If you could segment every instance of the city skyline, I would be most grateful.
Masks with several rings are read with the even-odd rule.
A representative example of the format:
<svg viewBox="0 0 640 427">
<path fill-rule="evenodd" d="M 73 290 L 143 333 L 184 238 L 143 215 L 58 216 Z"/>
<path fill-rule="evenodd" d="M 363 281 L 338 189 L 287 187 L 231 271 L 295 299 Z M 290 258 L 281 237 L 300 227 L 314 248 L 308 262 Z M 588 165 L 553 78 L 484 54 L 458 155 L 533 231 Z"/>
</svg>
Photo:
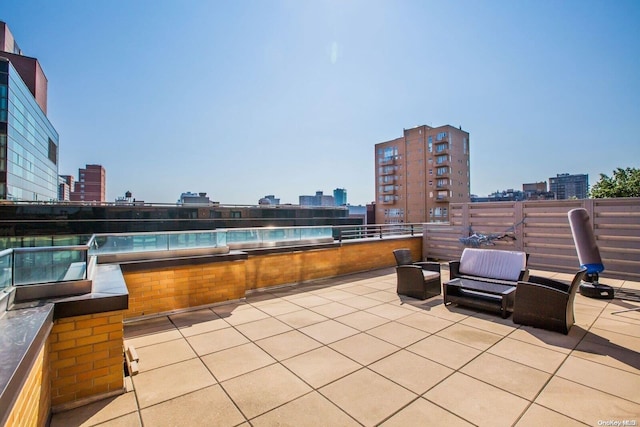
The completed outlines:
<svg viewBox="0 0 640 427">
<path fill-rule="evenodd" d="M 367 204 L 375 199 L 374 145 L 395 137 L 399 130 L 420 125 L 461 127 L 470 134 L 471 193 L 481 195 L 562 174 L 588 174 L 592 185 L 618 167 L 639 167 L 640 85 L 640 4 L 634 1 L 488 2 L 282 2 L 278 1 L 243 3 L 154 1 L 94 3 L 53 1 L 49 2 L 7 0 L 0 12 L 26 55 L 38 58 L 49 81 L 48 115 L 60 135 L 60 174 L 72 174 L 83 164 L 102 164 L 108 172 L 107 202 L 131 190 L 135 199 L 171 203 L 184 191 L 207 192 L 211 199 L 227 204 L 254 204 L 265 194 L 274 194 L 285 203 L 295 203 L 300 195 L 313 191 L 347 188 L 351 205 Z"/>
</svg>

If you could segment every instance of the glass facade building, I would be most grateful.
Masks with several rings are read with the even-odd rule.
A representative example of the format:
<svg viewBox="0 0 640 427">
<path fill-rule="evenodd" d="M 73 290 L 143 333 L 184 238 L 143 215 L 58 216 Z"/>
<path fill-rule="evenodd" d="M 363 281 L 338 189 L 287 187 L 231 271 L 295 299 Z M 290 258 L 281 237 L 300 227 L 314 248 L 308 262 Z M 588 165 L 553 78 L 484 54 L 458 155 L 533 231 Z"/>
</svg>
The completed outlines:
<svg viewBox="0 0 640 427">
<path fill-rule="evenodd" d="M 58 154 L 59 136 L 31 92 L 9 60 L 2 57 L 0 52 L 0 200 L 55 201 L 58 197 Z"/>
<path fill-rule="evenodd" d="M 570 199 L 584 199 L 588 198 L 589 187 L 587 174 L 579 174 L 571 175 L 567 173 L 557 174 L 557 176 L 549 178 L 549 190 L 555 194 L 555 198 L 559 200 Z"/>
</svg>

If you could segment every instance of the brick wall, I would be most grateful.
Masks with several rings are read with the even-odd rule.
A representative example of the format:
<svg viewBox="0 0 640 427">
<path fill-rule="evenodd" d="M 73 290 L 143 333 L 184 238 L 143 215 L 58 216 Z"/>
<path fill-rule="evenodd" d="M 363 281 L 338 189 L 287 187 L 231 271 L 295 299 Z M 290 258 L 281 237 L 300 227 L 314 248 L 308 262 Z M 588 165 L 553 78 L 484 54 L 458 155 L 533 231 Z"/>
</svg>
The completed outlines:
<svg viewBox="0 0 640 427">
<path fill-rule="evenodd" d="M 51 381 L 51 407 L 56 407 L 93 396 L 116 392 L 123 390 L 124 384 L 123 355 L 123 310 L 103 313 L 59 319 L 55 321 L 49 339 L 49 357 Z"/>
<path fill-rule="evenodd" d="M 205 305 L 217 302 L 242 298 L 245 291 L 245 266 L 243 261 L 228 261 L 196 265 L 162 268 L 151 268 L 147 270 L 128 271 L 124 270 L 123 274 L 129 293 L 129 308 L 125 314 L 125 318 L 134 317 Z"/>
<path fill-rule="evenodd" d="M 137 317 L 243 298 L 246 290 L 296 283 L 322 278 L 386 267 L 396 265 L 392 252 L 396 248 L 410 248 L 416 260 L 422 258 L 422 238 L 418 236 L 404 239 L 387 239 L 364 242 L 352 242 L 326 249 L 300 250 L 271 254 L 251 254 L 247 260 L 220 262 L 197 265 L 175 267 L 142 269 L 138 266 L 132 271 L 122 270 L 129 292 L 129 309 L 124 313 L 125 318 Z"/>
<path fill-rule="evenodd" d="M 48 420 L 50 408 L 49 356 L 49 346 L 46 341 L 40 351 L 30 371 L 11 411 L 6 422 L 5 426 L 9 427 L 16 426 L 45 426 Z"/>
<path fill-rule="evenodd" d="M 247 262 L 247 289 L 254 289 L 306 281 L 386 267 L 396 265 L 392 250 L 403 247 L 411 249 L 415 259 L 421 259 L 422 243 L 421 236 L 407 239 L 395 239 L 348 243 L 334 248 L 305 251 L 298 251 L 267 255 L 255 256 L 250 256 Z"/>
</svg>

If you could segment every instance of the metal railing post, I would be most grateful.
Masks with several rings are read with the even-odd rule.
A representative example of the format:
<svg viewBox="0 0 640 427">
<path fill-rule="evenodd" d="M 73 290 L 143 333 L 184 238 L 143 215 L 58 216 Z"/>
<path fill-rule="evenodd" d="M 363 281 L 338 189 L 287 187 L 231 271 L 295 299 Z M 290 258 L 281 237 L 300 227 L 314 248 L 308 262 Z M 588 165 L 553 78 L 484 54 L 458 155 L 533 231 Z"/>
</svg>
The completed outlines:
<svg viewBox="0 0 640 427">
<path fill-rule="evenodd" d="M 14 287 L 15 285 L 15 252 L 12 248 L 11 255 L 11 264 L 10 268 L 11 272 L 11 286 Z"/>
</svg>

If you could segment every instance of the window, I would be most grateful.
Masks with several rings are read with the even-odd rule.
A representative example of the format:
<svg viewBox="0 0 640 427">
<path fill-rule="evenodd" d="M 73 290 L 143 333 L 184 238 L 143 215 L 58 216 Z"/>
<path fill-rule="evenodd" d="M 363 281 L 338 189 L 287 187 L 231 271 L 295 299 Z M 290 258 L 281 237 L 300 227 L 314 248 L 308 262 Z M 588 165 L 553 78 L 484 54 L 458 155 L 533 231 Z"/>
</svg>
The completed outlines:
<svg viewBox="0 0 640 427">
<path fill-rule="evenodd" d="M 48 143 L 48 157 L 51 162 L 55 164 L 57 164 L 57 147 L 53 140 L 49 138 Z"/>
<path fill-rule="evenodd" d="M 436 140 L 439 141 L 440 141 L 446 138 L 447 137 L 447 133 L 445 132 L 441 132 L 437 134 Z"/>
<path fill-rule="evenodd" d="M 230 213 L 230 217 L 233 218 L 241 218 L 241 211 L 231 211 Z"/>
<path fill-rule="evenodd" d="M 442 164 L 447 162 L 448 160 L 448 155 L 440 155 L 436 157 L 436 163 L 438 164 Z"/>
<path fill-rule="evenodd" d="M 383 157 L 386 158 L 391 158 L 397 156 L 398 152 L 398 151 L 397 147 L 386 147 L 383 152 Z"/>
</svg>

